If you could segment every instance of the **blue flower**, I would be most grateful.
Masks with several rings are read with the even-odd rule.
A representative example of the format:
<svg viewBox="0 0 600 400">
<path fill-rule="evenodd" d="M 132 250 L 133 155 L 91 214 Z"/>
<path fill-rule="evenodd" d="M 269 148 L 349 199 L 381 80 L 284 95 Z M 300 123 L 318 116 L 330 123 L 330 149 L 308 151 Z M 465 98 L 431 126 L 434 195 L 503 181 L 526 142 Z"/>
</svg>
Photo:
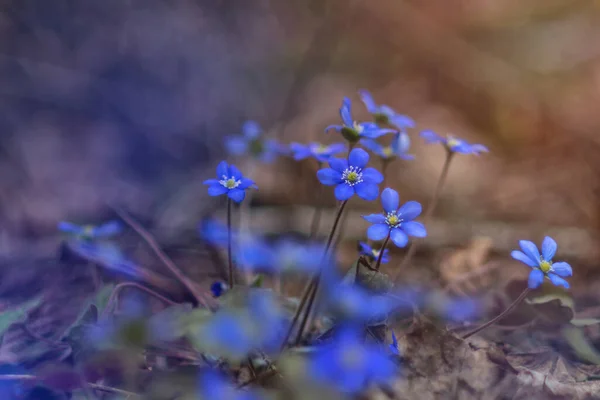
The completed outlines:
<svg viewBox="0 0 600 400">
<path fill-rule="evenodd" d="M 229 165 L 224 160 L 217 165 L 217 179 L 211 179 L 204 181 L 204 184 L 209 186 L 208 191 L 209 195 L 216 196 L 227 194 L 229 198 L 237 203 L 239 203 L 243 201 L 245 197 L 245 190 L 249 188 L 255 188 L 256 186 L 252 180 L 244 177 L 240 171 L 233 165 Z"/>
<path fill-rule="evenodd" d="M 283 239 L 272 245 L 270 245 L 263 241 L 254 239 L 256 240 L 245 240 L 239 245 L 239 249 L 236 255 L 236 260 L 239 260 L 241 265 L 255 272 L 261 272 L 271 274 L 275 273 L 280 274 L 290 272 L 297 272 L 307 274 L 311 274 L 317 271 L 319 267 L 319 262 L 323 256 L 325 248 L 323 244 L 304 244 L 288 239 Z"/>
<path fill-rule="evenodd" d="M 341 133 L 343 136 L 349 143 L 354 144 L 363 138 L 369 138 L 373 139 L 389 133 L 396 132 L 392 129 L 384 129 L 379 127 L 376 123 L 368 122 L 364 122 L 358 123 L 353 119 L 351 111 L 351 100 L 345 96 L 340 110 L 340 114 L 343 124 L 344 125 L 330 125 L 325 130 L 326 132 L 333 129 Z"/>
<path fill-rule="evenodd" d="M 57 227 L 59 231 L 72 235 L 78 238 L 78 239 L 89 240 L 112 237 L 120 233 L 123 228 L 119 221 L 111 221 L 99 226 L 89 225 L 80 226 L 66 221 L 61 221 Z"/>
<path fill-rule="evenodd" d="M 397 157 L 406 160 L 413 160 L 415 155 L 407 154 L 410 144 L 410 137 L 404 132 L 397 132 L 395 135 L 390 145 L 384 146 L 372 139 L 364 139 L 360 141 L 362 145 L 377 155 L 382 159 L 386 161 L 391 161 Z"/>
<path fill-rule="evenodd" d="M 199 227 L 199 231 L 200 237 L 206 240 L 207 242 L 216 246 L 223 247 L 228 244 L 228 230 L 226 225 L 212 218 L 206 218 L 201 221 Z M 235 243 L 236 239 L 236 232 L 233 232 L 232 239 Z"/>
<path fill-rule="evenodd" d="M 428 234 L 423 224 L 412 220 L 421 214 L 422 210 L 421 204 L 415 201 L 409 201 L 399 208 L 399 195 L 395 190 L 387 188 L 382 192 L 381 201 L 385 214 L 372 214 L 362 218 L 375 225 L 370 226 L 367 232 L 368 238 L 372 240 L 383 240 L 389 235 L 394 244 L 399 247 L 405 247 L 408 242 L 408 235 L 418 237 L 424 237 Z"/>
<path fill-rule="evenodd" d="M 256 121 L 247 121 L 242 128 L 242 135 L 238 135 L 228 136 L 225 141 L 226 148 L 230 154 L 237 156 L 245 155 L 247 153 L 256 158 L 264 162 L 269 163 L 273 161 L 277 155 L 283 154 L 287 154 L 287 148 L 276 141 L 268 139 L 264 140 L 262 137 L 263 130 Z"/>
<path fill-rule="evenodd" d="M 360 250 L 360 254 L 368 257 L 372 261 L 376 261 L 380 254 L 381 250 L 376 250 L 367 244 L 363 242 L 359 242 Z M 385 249 L 381 259 L 381 263 L 389 263 L 389 250 Z"/>
<path fill-rule="evenodd" d="M 390 107 L 386 105 L 377 105 L 369 92 L 365 90 L 360 90 L 359 94 L 368 111 L 373 115 L 376 123 L 381 124 L 392 124 L 400 130 L 403 131 L 407 128 L 415 128 L 415 121 L 406 115 L 399 114 Z"/>
<path fill-rule="evenodd" d="M 216 281 L 211 284 L 210 289 L 211 292 L 215 298 L 219 297 L 228 290 L 228 285 L 224 282 L 220 281 Z"/>
<path fill-rule="evenodd" d="M 212 355 L 225 357 L 230 359 L 239 360 L 243 359 L 258 346 L 254 334 L 254 325 L 245 312 L 234 312 L 227 310 L 220 310 L 211 316 L 210 320 L 201 326 L 197 332 L 192 332 L 194 341 L 206 352 Z"/>
<path fill-rule="evenodd" d="M 200 395 L 200 399 L 205 400 L 221 399 L 226 400 L 261 400 L 263 397 L 252 391 L 243 391 L 238 389 L 220 373 L 214 370 L 206 370 L 200 376 L 198 384 L 198 394 Z"/>
<path fill-rule="evenodd" d="M 526 240 L 520 240 L 519 244 L 522 251 L 517 250 L 511 251 L 511 256 L 515 259 L 533 268 L 528 279 L 528 285 L 530 289 L 534 289 L 540 286 L 546 276 L 555 286 L 561 286 L 568 289 L 570 284 L 561 277 L 572 277 L 572 268 L 567 262 L 551 262 L 557 250 L 557 243 L 551 238 L 547 236 L 543 239 L 541 255 L 537 247 L 533 242 Z"/>
<path fill-rule="evenodd" d="M 342 393 L 351 395 L 360 393 L 371 385 L 386 384 L 397 375 L 397 367 L 380 347 L 365 343 L 361 335 L 361 330 L 348 327 L 344 327 L 337 333 L 332 342 L 324 345 L 309 358 L 308 369 L 311 378 L 316 382 L 330 386 Z"/>
<path fill-rule="evenodd" d="M 343 201 L 350 199 L 355 193 L 361 198 L 368 201 L 375 200 L 379 194 L 378 184 L 383 181 L 383 176 L 380 172 L 373 168 L 365 168 L 369 160 L 369 155 L 365 150 L 358 148 L 354 148 L 349 155 L 348 160 L 332 158 L 329 161 L 330 168 L 325 168 L 318 171 L 317 175 L 320 182 L 325 185 L 336 185 L 335 192 L 335 196 L 338 200 Z"/>
<path fill-rule="evenodd" d="M 392 296 L 371 293 L 362 287 L 355 284 L 349 284 L 342 282 L 335 284 L 331 284 L 326 282 L 327 288 L 325 295 L 327 309 L 342 320 L 363 323 L 375 324 L 385 320 L 391 312 L 399 306 L 399 302 Z"/>
<path fill-rule="evenodd" d="M 449 135 L 445 138 L 430 130 L 426 130 L 421 132 L 420 136 L 428 143 L 442 143 L 449 152 L 467 154 L 473 154 L 478 155 L 482 152 L 487 152 L 489 151 L 487 147 L 480 144 L 471 144 L 464 140 L 455 137 L 451 135 Z"/>
<path fill-rule="evenodd" d="M 321 163 L 327 162 L 331 157 L 346 150 L 346 145 L 342 143 L 338 143 L 329 145 L 324 145 L 314 142 L 307 145 L 303 145 L 298 143 L 293 143 L 289 146 L 292 152 L 295 160 L 301 160 L 310 157 L 314 158 Z"/>
</svg>

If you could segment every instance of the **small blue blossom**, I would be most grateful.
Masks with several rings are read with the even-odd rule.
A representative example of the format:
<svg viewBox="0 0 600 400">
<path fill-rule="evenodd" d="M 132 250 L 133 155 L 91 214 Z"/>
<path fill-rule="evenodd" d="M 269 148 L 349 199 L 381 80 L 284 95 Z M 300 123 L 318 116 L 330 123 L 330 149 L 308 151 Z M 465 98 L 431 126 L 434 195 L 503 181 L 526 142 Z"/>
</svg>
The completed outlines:
<svg viewBox="0 0 600 400">
<path fill-rule="evenodd" d="M 217 298 L 221 296 L 227 291 L 229 287 L 228 286 L 225 282 L 220 281 L 216 281 L 211 284 L 210 289 L 211 292 L 215 298 Z"/>
<path fill-rule="evenodd" d="M 450 135 L 445 138 L 430 130 L 426 130 L 421 132 L 420 136 L 428 143 L 442 143 L 449 152 L 457 153 L 478 155 L 482 152 L 490 152 L 486 146 L 479 144 L 471 144 L 463 139 L 460 139 Z"/>
<path fill-rule="evenodd" d="M 263 397 L 252 391 L 239 390 L 219 372 L 212 370 L 206 370 L 200 376 L 198 384 L 198 393 L 201 400 L 211 400 L 215 399 L 230 400 L 261 400 Z"/>
<path fill-rule="evenodd" d="M 415 121 L 408 116 L 397 113 L 390 107 L 386 105 L 377 105 L 369 92 L 365 90 L 360 90 L 359 94 L 368 111 L 372 114 L 376 123 L 381 124 L 389 124 L 393 125 L 403 132 L 407 128 L 415 128 Z"/>
<path fill-rule="evenodd" d="M 376 261 L 380 254 L 381 250 L 376 250 L 367 244 L 363 242 L 359 242 L 360 250 L 360 254 L 368 257 L 372 261 Z M 380 262 L 384 264 L 389 262 L 389 249 L 385 249 Z"/>
<path fill-rule="evenodd" d="M 344 326 L 335 336 L 332 342 L 322 346 L 317 352 L 310 357 L 307 368 L 311 378 L 316 382 L 332 387 L 342 393 L 351 395 L 360 393 L 371 385 L 386 384 L 397 375 L 397 367 L 383 350 L 378 346 L 365 343 L 361 335 L 361 330 Z"/>
<path fill-rule="evenodd" d="M 410 137 L 404 132 L 399 132 L 394 135 L 395 136 L 390 145 L 385 146 L 372 139 L 364 139 L 360 141 L 363 146 L 377 155 L 382 159 L 386 161 L 391 161 L 396 158 L 400 158 L 406 160 L 414 160 L 414 155 L 407 153 L 410 146 Z"/>
<path fill-rule="evenodd" d="M 87 225 L 80 226 L 66 221 L 63 221 L 59 223 L 57 227 L 59 231 L 75 236 L 79 239 L 88 240 L 113 237 L 121 232 L 123 228 L 121 223 L 118 221 L 111 221 L 99 226 Z"/>
<path fill-rule="evenodd" d="M 248 154 L 266 163 L 274 161 L 277 156 L 288 153 L 286 147 L 274 140 L 262 138 L 263 130 L 256 121 L 248 121 L 242 126 L 242 135 L 236 135 L 228 136 L 225 141 L 226 148 L 230 154 L 237 156 Z"/>
<path fill-rule="evenodd" d="M 340 110 L 340 114 L 343 124 L 344 125 L 331 125 L 326 128 L 325 131 L 326 132 L 332 129 L 340 132 L 345 139 L 351 144 L 357 143 L 360 139 L 367 138 L 373 139 L 389 133 L 396 132 L 392 129 L 384 129 L 379 127 L 376 123 L 370 122 L 363 122 L 359 123 L 354 120 L 351 111 L 351 100 L 345 96 Z"/>
<path fill-rule="evenodd" d="M 400 354 L 398 347 L 398 344 L 397 339 L 394 332 L 392 330 L 392 342 L 389 346 L 389 348 L 392 353 L 393 354 L 399 356 Z"/>
<path fill-rule="evenodd" d="M 217 179 L 211 179 L 204 181 L 204 184 L 209 186 L 208 191 L 209 195 L 214 196 L 219 196 L 225 194 L 232 200 L 238 203 L 242 202 L 245 197 L 245 193 L 246 189 L 256 187 L 255 183 L 251 179 L 245 178 L 239 170 L 233 165 L 229 165 L 224 160 L 217 165 Z"/>
<path fill-rule="evenodd" d="M 363 216 L 364 219 L 373 224 L 367 231 L 367 235 L 369 239 L 378 241 L 384 239 L 389 235 L 394 244 L 399 247 L 405 247 L 408 242 L 408 235 L 418 237 L 425 237 L 427 233 L 423 223 L 412 221 L 421 214 L 422 210 L 421 204 L 415 201 L 410 201 L 399 207 L 399 195 L 395 190 L 387 188 L 382 192 L 381 201 L 385 213 Z"/>
<path fill-rule="evenodd" d="M 307 145 L 296 143 L 292 143 L 290 146 L 293 156 L 295 160 L 301 160 L 310 157 L 314 158 L 320 163 L 326 162 L 333 156 L 346 150 L 346 145 L 342 143 L 338 143 L 329 145 L 324 145 L 314 142 Z"/>
<path fill-rule="evenodd" d="M 369 158 L 368 154 L 365 150 L 358 148 L 354 148 L 349 155 L 348 160 L 333 158 L 329 160 L 329 164 L 330 168 L 325 168 L 318 171 L 317 176 L 320 182 L 325 185 L 336 185 L 335 192 L 335 196 L 338 200 L 343 201 L 350 199 L 354 194 L 365 200 L 370 201 L 375 200 L 379 194 L 378 184 L 383 181 L 383 176 L 380 172 L 373 168 L 366 168 Z"/>
<path fill-rule="evenodd" d="M 519 244 L 522 251 L 517 250 L 511 251 L 511 256 L 515 259 L 533 268 L 528 279 L 528 285 L 530 289 L 534 289 L 540 286 L 546 276 L 555 286 L 561 286 L 568 289 L 569 285 L 567 281 L 561 277 L 568 277 L 572 276 L 572 268 L 567 262 L 553 262 L 552 260 L 557 250 L 557 243 L 550 237 L 546 236 L 543 241 L 541 255 L 537 247 L 533 242 L 526 240 L 520 240 Z"/>
</svg>

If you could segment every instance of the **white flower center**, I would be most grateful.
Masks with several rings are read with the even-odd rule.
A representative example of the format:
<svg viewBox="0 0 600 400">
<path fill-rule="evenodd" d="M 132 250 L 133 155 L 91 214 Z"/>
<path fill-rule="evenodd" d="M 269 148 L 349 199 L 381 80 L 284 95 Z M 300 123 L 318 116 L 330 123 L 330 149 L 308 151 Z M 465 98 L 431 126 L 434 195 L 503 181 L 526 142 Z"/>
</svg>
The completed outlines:
<svg viewBox="0 0 600 400">
<path fill-rule="evenodd" d="M 452 149 L 460 145 L 461 144 L 461 140 L 458 139 L 451 135 L 448 135 L 446 142 L 448 147 L 448 148 Z"/>
<path fill-rule="evenodd" d="M 403 220 L 399 217 L 395 211 L 393 211 L 386 214 L 386 223 L 392 228 L 394 228 L 400 226 Z"/>
<path fill-rule="evenodd" d="M 228 177 L 225 175 L 223 175 L 221 180 L 219 182 L 221 185 L 228 189 L 232 189 L 236 188 L 241 184 L 241 180 L 237 180 L 233 177 Z"/>
<path fill-rule="evenodd" d="M 359 183 L 363 182 L 362 176 L 363 178 L 362 170 L 357 167 L 351 166 L 345 170 L 344 171 L 342 175 L 342 180 L 346 183 L 351 186 L 353 186 Z"/>
<path fill-rule="evenodd" d="M 364 131 L 364 127 L 360 124 L 358 122 L 354 121 L 352 128 L 358 133 L 360 134 Z"/>
</svg>

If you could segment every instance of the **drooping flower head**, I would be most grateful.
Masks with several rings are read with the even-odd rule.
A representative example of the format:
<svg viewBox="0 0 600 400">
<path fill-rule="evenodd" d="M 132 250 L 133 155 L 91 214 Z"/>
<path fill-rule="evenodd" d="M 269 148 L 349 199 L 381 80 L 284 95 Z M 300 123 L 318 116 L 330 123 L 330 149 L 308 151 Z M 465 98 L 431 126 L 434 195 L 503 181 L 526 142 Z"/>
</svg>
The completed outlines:
<svg viewBox="0 0 600 400">
<path fill-rule="evenodd" d="M 378 184 L 383 181 L 383 177 L 381 173 L 375 169 L 366 167 L 369 160 L 369 155 L 365 150 L 358 148 L 354 148 L 349 155 L 348 160 L 333 158 L 329 160 L 330 168 L 325 168 L 318 171 L 317 176 L 320 182 L 325 185 L 331 186 L 335 185 L 335 196 L 338 200 L 343 201 L 350 199 L 354 194 L 365 200 L 370 201 L 375 200 L 379 193 Z"/>
<path fill-rule="evenodd" d="M 224 160 L 217 165 L 217 179 L 211 179 L 204 181 L 204 184 L 209 186 L 208 191 L 209 195 L 213 196 L 217 196 L 225 194 L 232 200 L 238 203 L 242 202 L 245 197 L 245 193 L 246 189 L 257 186 L 252 180 L 245 178 L 239 170 L 233 165 L 229 165 Z"/>
<path fill-rule="evenodd" d="M 57 227 L 59 231 L 72 235 L 78 239 L 84 240 L 88 240 L 108 238 L 112 237 L 120 233 L 123 229 L 122 224 L 118 221 L 110 221 L 99 226 L 87 225 L 80 226 L 66 221 L 61 221 Z"/>
<path fill-rule="evenodd" d="M 373 262 L 377 260 L 381 252 L 381 249 L 377 250 L 367 244 L 363 242 L 359 242 L 360 250 L 360 254 L 368 257 L 371 262 Z M 389 249 L 385 249 L 380 262 L 384 264 L 389 262 Z"/>
<path fill-rule="evenodd" d="M 309 359 L 307 368 L 310 376 L 314 381 L 331 387 L 342 393 L 349 394 L 358 394 L 372 385 L 388 383 L 397 373 L 397 368 L 382 348 L 364 342 L 360 329 L 349 327 L 343 327 L 336 335 L 331 342 L 318 349 Z"/>
<path fill-rule="evenodd" d="M 253 121 L 248 121 L 242 126 L 242 135 L 234 135 L 226 137 L 225 141 L 226 147 L 229 153 L 236 156 L 248 155 L 266 163 L 273 162 L 278 155 L 287 154 L 287 148 L 275 140 L 262 138 L 263 131 L 257 122 Z"/>
<path fill-rule="evenodd" d="M 421 132 L 420 136 L 428 143 L 442 143 L 448 152 L 454 153 L 471 154 L 478 155 L 482 152 L 490 152 L 486 146 L 479 144 L 471 144 L 464 140 L 451 135 L 449 135 L 445 138 L 430 130 L 426 130 Z"/>
<path fill-rule="evenodd" d="M 407 154 L 410 146 L 410 137 L 404 132 L 397 132 L 394 137 L 390 145 L 385 146 L 372 139 L 364 139 L 360 141 L 362 145 L 380 157 L 383 161 L 391 161 L 396 158 L 400 158 L 406 160 L 413 160 L 415 155 Z"/>
<path fill-rule="evenodd" d="M 372 214 L 362 218 L 373 224 L 367 231 L 368 238 L 372 240 L 383 240 L 389 235 L 394 244 L 399 247 L 405 247 L 408 242 L 408 235 L 418 237 L 425 237 L 427 234 L 425 227 L 422 223 L 413 220 L 422 213 L 422 208 L 421 204 L 415 201 L 410 201 L 399 207 L 399 196 L 397 192 L 391 188 L 387 188 L 382 192 L 381 201 L 384 211 L 382 214 Z"/>
<path fill-rule="evenodd" d="M 384 129 L 379 127 L 376 123 L 370 122 L 356 122 L 353 118 L 351 110 L 351 100 L 345 96 L 340 110 L 340 114 L 343 124 L 344 125 L 331 125 L 326 128 L 325 131 L 326 132 L 332 129 L 340 132 L 345 139 L 352 145 L 356 144 L 360 139 L 367 138 L 373 139 L 389 133 L 396 132 L 392 129 Z"/>
<path fill-rule="evenodd" d="M 314 142 L 307 145 L 297 143 L 293 143 L 289 146 L 292 152 L 295 160 L 301 160 L 310 157 L 314 158 L 320 163 L 326 162 L 333 156 L 345 151 L 346 149 L 346 145 L 342 143 L 338 143 L 329 145 L 324 145 Z"/>
<path fill-rule="evenodd" d="M 533 268 L 529 275 L 528 282 L 529 289 L 535 289 L 541 285 L 545 277 L 549 279 L 554 285 L 569 288 L 568 282 L 562 278 L 572 276 L 572 268 L 567 262 L 553 262 L 552 260 L 557 250 L 557 243 L 550 237 L 546 236 L 543 241 L 541 255 L 537 247 L 533 242 L 526 240 L 519 241 L 521 251 L 515 250 L 511 252 L 511 256 L 515 259 Z"/>
<path fill-rule="evenodd" d="M 365 90 L 360 90 L 359 94 L 368 111 L 372 114 L 376 123 L 381 124 L 390 124 L 396 127 L 401 131 L 405 131 L 406 128 L 414 128 L 415 124 L 414 120 L 407 116 L 398 113 L 390 107 L 386 105 L 377 105 L 369 92 Z"/>
</svg>

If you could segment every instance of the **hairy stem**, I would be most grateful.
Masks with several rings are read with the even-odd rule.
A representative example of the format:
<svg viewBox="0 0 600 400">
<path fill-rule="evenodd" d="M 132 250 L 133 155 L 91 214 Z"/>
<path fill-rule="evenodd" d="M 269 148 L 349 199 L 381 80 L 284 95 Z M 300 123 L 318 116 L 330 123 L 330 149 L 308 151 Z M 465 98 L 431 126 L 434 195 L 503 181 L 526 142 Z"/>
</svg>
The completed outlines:
<svg viewBox="0 0 600 400">
<path fill-rule="evenodd" d="M 494 318 L 475 329 L 466 334 L 461 337 L 464 339 L 466 339 L 478 333 L 497 322 L 508 314 L 518 305 L 524 300 L 531 290 L 528 286 L 516 300 L 507 307 L 504 311 Z"/>
<path fill-rule="evenodd" d="M 440 177 L 437 183 L 431 200 L 424 214 L 423 222 L 427 223 L 433 214 L 448 174 L 449 169 L 454 153 L 448 150 L 447 153 Z M 418 247 L 418 240 L 413 240 L 410 245 L 406 254 L 396 272 L 394 280 L 398 278 L 399 272 L 403 270 L 410 262 Z"/>
</svg>

